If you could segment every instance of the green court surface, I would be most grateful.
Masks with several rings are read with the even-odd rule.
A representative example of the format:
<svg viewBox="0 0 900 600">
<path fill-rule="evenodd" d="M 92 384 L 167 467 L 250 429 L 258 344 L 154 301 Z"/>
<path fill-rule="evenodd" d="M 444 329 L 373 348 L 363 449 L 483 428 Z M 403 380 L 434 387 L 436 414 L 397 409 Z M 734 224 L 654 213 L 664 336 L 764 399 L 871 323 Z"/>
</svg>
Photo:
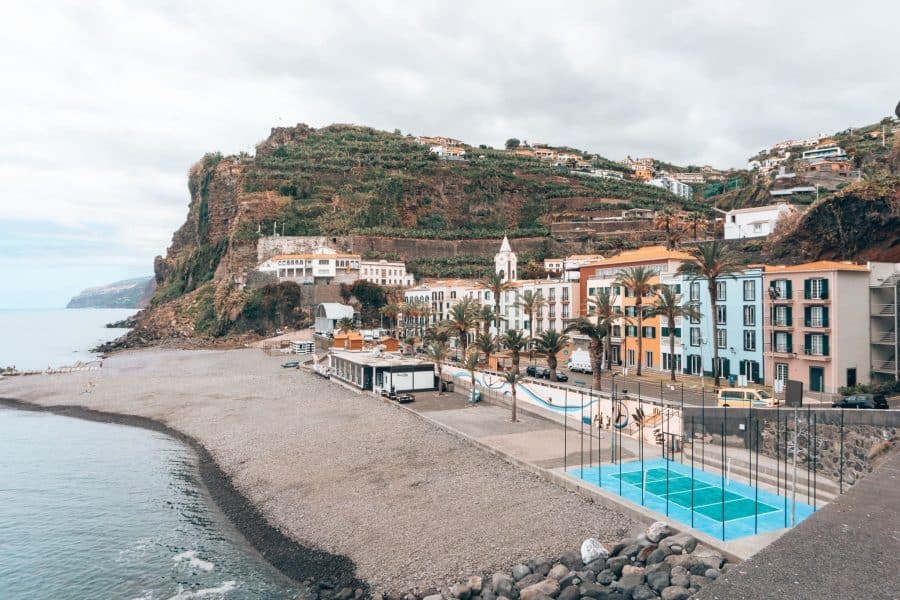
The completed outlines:
<svg viewBox="0 0 900 600">
<path fill-rule="evenodd" d="M 723 489 L 673 471 L 657 468 L 647 470 L 645 478 L 641 471 L 624 473 L 620 476 L 614 473 L 613 477 L 640 489 L 646 479 L 646 492 L 685 508 L 692 508 L 698 513 L 719 522 L 723 521 Z M 724 520 L 728 521 L 754 515 L 758 508 L 758 514 L 765 514 L 779 510 L 764 503 L 756 503 L 751 499 L 741 494 L 724 490 Z"/>
</svg>

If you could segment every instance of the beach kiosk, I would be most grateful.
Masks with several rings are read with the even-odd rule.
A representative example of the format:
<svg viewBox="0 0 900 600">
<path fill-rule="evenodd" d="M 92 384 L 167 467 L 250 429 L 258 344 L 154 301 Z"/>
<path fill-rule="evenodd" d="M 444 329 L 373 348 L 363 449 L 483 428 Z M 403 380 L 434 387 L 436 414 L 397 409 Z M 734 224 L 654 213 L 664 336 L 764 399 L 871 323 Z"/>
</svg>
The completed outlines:
<svg viewBox="0 0 900 600">
<path fill-rule="evenodd" d="M 363 337 L 359 332 L 355 331 L 341 332 L 339 331 L 334 334 L 333 343 L 333 348 L 349 350 L 363 350 Z"/>
<path fill-rule="evenodd" d="M 331 377 L 342 381 L 362 390 L 379 392 L 383 391 L 400 393 L 432 391 L 436 390 L 436 379 L 433 363 L 377 352 L 352 352 L 333 349 L 329 357 Z"/>
</svg>

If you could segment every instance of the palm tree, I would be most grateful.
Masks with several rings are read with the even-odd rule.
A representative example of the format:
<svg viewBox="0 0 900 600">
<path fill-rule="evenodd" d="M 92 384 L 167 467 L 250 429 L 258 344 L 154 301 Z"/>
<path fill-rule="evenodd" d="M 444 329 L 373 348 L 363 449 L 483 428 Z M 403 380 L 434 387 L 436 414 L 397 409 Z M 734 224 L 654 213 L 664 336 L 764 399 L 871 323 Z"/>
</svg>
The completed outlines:
<svg viewBox="0 0 900 600">
<path fill-rule="evenodd" d="M 428 346 L 426 350 L 426 354 L 430 360 L 434 361 L 437 371 L 439 384 L 438 395 L 443 395 L 443 385 L 442 372 L 443 362 L 446 358 L 447 352 L 446 342 L 437 340 L 433 340 Z"/>
<path fill-rule="evenodd" d="M 600 325 L 593 323 L 588 317 L 579 317 L 569 322 L 563 333 L 577 332 L 589 338 L 589 352 L 591 363 L 593 382 L 593 387 L 599 389 L 602 387 L 601 382 L 601 376 L 604 345 L 603 341 L 608 332 L 606 325 Z"/>
<path fill-rule="evenodd" d="M 657 286 L 651 281 L 658 276 L 654 270 L 641 266 L 632 266 L 618 272 L 615 283 L 632 292 L 635 298 L 635 305 L 637 321 L 637 377 L 642 375 L 642 353 L 643 345 L 642 341 L 643 303 L 643 298 L 651 294 Z"/>
<path fill-rule="evenodd" d="M 476 386 L 475 373 L 479 365 L 479 358 L 478 351 L 476 350 L 465 355 L 465 359 L 463 365 L 464 368 L 469 371 L 471 382 L 471 398 L 474 402 L 475 396 Z"/>
<path fill-rule="evenodd" d="M 524 313 L 528 316 L 529 324 L 529 337 L 533 338 L 534 334 L 533 321 L 533 316 L 541 311 L 547 302 L 543 297 L 541 291 L 526 290 L 519 296 L 515 306 L 522 309 Z"/>
<path fill-rule="evenodd" d="M 422 330 L 423 334 L 428 325 L 429 320 L 433 313 L 431 304 L 425 299 L 420 299 L 419 314 L 422 321 Z"/>
<path fill-rule="evenodd" d="M 517 386 L 520 376 L 516 370 L 510 370 L 504 373 L 505 381 L 510 385 L 511 393 L 511 399 L 512 403 L 511 408 L 511 421 L 515 423 L 517 420 Z"/>
<path fill-rule="evenodd" d="M 475 347 L 485 355 L 485 364 L 489 367 L 489 361 L 491 354 L 495 353 L 499 348 L 498 337 L 489 333 L 480 333 L 475 340 Z"/>
<path fill-rule="evenodd" d="M 394 325 L 391 328 L 392 333 L 395 334 L 398 325 L 397 320 L 401 312 L 400 306 L 394 303 L 384 305 L 380 310 L 383 315 L 389 320 L 389 324 Z"/>
<path fill-rule="evenodd" d="M 667 206 L 656 212 L 655 225 L 657 229 L 665 232 L 666 244 L 666 250 L 673 250 L 675 243 L 673 233 L 677 227 L 678 221 L 678 216 L 672 208 Z"/>
<path fill-rule="evenodd" d="M 699 239 L 698 232 L 701 226 L 705 223 L 706 219 L 705 215 L 703 213 L 696 211 L 691 211 L 686 215 L 686 220 L 692 232 L 692 236 L 695 241 Z"/>
<path fill-rule="evenodd" d="M 675 321 L 678 317 L 699 319 L 699 312 L 696 306 L 688 303 L 682 304 L 679 296 L 676 292 L 674 286 L 663 285 L 657 293 L 653 310 L 653 315 L 666 318 L 669 332 L 670 377 L 672 382 L 676 381 L 676 370 L 674 357 L 675 335 Z"/>
<path fill-rule="evenodd" d="M 412 303 L 408 301 L 399 304 L 400 317 L 402 317 L 403 325 L 403 331 L 406 335 L 408 327 L 412 309 Z"/>
<path fill-rule="evenodd" d="M 616 298 L 609 288 L 598 288 L 593 297 L 588 299 L 589 306 L 593 306 L 593 313 L 595 316 L 597 325 L 605 327 L 606 334 L 605 338 L 606 360 L 607 368 L 611 369 L 611 346 L 609 336 L 611 335 L 613 323 L 619 318 L 615 311 L 615 304 Z"/>
<path fill-rule="evenodd" d="M 495 327 L 499 335 L 500 327 L 499 329 L 501 296 L 503 292 L 514 287 L 511 281 L 504 281 L 503 277 L 497 272 L 493 272 L 483 278 L 481 284 L 491 292 L 494 303 L 494 309 Z"/>
<path fill-rule="evenodd" d="M 479 305 L 477 301 L 472 298 L 467 297 L 460 300 L 450 309 L 448 319 L 443 322 L 440 327 L 455 334 L 458 338 L 461 354 L 464 358 L 467 354 L 468 340 L 468 332 L 477 326 Z"/>
<path fill-rule="evenodd" d="M 352 318 L 345 317 L 338 320 L 338 327 L 340 332 L 346 333 L 354 329 L 354 323 Z"/>
<path fill-rule="evenodd" d="M 569 343 L 569 338 L 566 334 L 558 332 L 554 329 L 550 329 L 541 333 L 536 340 L 536 349 L 546 355 L 548 364 L 550 371 L 549 377 L 551 381 L 557 381 L 556 372 L 558 363 L 557 358 L 557 354 L 565 349 Z"/>
<path fill-rule="evenodd" d="M 520 352 L 526 347 L 528 340 L 521 331 L 512 329 L 505 332 L 501 339 L 502 344 L 510 350 L 513 367 L 513 371 L 519 375 Z"/>
<path fill-rule="evenodd" d="M 498 315 L 495 312 L 494 307 L 485 304 L 480 307 L 478 318 L 481 323 L 483 332 L 486 334 L 490 332 L 490 323 L 499 321 Z M 499 327 L 497 327 L 497 331 L 499 332 Z"/>
<path fill-rule="evenodd" d="M 720 240 L 715 241 L 693 248 L 690 252 L 692 259 L 681 264 L 677 272 L 689 277 L 691 282 L 702 279 L 706 279 L 710 302 L 711 328 L 711 341 L 713 349 L 713 369 L 715 385 L 718 387 L 721 376 L 718 361 L 718 319 L 716 305 L 718 299 L 717 284 L 720 279 L 733 279 L 736 273 L 742 270 L 743 266 L 733 251 Z"/>
</svg>

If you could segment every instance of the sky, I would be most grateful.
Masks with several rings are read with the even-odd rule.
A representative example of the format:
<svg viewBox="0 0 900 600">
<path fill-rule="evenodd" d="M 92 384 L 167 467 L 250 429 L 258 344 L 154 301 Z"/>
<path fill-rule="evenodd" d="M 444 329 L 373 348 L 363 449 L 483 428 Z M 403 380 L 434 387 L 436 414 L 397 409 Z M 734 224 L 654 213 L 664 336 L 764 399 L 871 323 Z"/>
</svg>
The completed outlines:
<svg viewBox="0 0 900 600">
<path fill-rule="evenodd" d="M 0 242 L 0 307 L 61 307 L 82 288 L 152 273 L 153 256 L 163 254 L 188 210 L 187 171 L 206 152 L 238 153 L 263 140 L 274 125 L 352 123 L 422 135 L 448 135 L 470 143 L 500 146 L 509 137 L 581 148 L 615 159 L 647 155 L 675 163 L 739 167 L 755 152 L 778 141 L 872 123 L 891 113 L 900 96 L 900 52 L 896 43 L 900 3 L 859 1 L 637 2 L 427 1 L 231 2 L 37 2 L 0 2 Z"/>
</svg>

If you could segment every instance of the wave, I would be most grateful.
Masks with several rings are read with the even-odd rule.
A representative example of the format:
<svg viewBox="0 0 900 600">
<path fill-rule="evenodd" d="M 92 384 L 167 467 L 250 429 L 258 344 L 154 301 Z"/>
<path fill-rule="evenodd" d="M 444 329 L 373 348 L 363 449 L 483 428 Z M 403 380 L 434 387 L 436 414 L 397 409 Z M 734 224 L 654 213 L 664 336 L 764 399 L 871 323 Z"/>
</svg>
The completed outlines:
<svg viewBox="0 0 900 600">
<path fill-rule="evenodd" d="M 233 590 L 237 587 L 237 581 L 225 581 L 219 586 L 211 588 L 206 588 L 190 591 L 187 590 L 178 592 L 175 596 L 173 596 L 168 600 L 185 600 L 193 598 L 199 598 L 217 595 L 223 595 Z"/>
<path fill-rule="evenodd" d="M 214 568 L 214 563 L 201 559 L 196 556 L 197 552 L 194 550 L 190 550 L 181 553 L 172 558 L 177 564 L 187 559 L 189 566 L 190 566 L 206 572 L 211 572 Z"/>
</svg>

